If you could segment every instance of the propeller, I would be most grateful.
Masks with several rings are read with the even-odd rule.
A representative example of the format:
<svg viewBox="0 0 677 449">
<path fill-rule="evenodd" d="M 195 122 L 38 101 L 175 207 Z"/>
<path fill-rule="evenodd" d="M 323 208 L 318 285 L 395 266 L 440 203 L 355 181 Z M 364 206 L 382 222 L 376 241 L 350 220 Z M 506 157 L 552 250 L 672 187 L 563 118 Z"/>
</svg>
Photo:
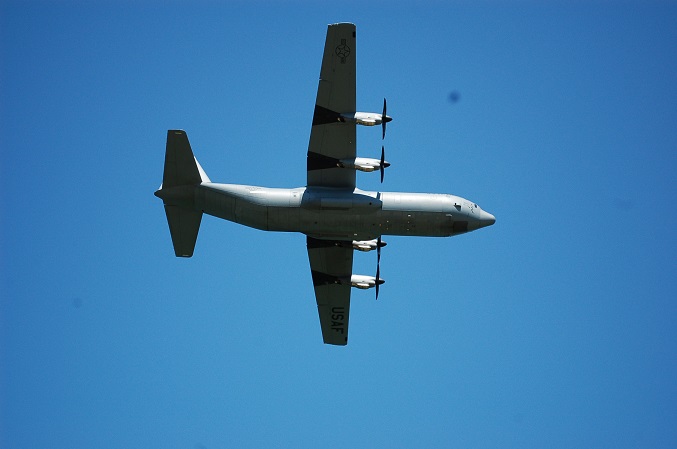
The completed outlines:
<svg viewBox="0 0 677 449">
<path fill-rule="evenodd" d="M 380 178 L 382 184 L 384 179 L 385 162 L 384 146 L 382 144 L 382 149 L 380 163 Z M 379 246 L 379 250 L 380 252 L 380 248 Z"/>
<path fill-rule="evenodd" d="M 379 236 L 377 242 L 377 264 L 376 279 L 375 286 L 376 296 L 376 300 L 378 300 L 379 293 L 379 289 L 380 285 L 382 282 L 380 278 L 380 267 L 381 251 L 382 243 L 381 236 Z"/>
<path fill-rule="evenodd" d="M 384 97 L 382 116 L 382 139 L 385 139 L 386 127 L 387 122 L 391 121 L 393 119 L 389 117 L 388 118 L 386 113 L 387 111 L 386 104 L 386 100 Z"/>
</svg>

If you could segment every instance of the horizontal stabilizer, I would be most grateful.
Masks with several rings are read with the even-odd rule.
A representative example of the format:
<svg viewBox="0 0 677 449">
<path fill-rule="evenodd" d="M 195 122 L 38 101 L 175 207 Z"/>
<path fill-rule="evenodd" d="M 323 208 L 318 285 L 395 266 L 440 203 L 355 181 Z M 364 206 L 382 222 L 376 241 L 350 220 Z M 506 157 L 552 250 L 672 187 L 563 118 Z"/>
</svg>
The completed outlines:
<svg viewBox="0 0 677 449">
<path fill-rule="evenodd" d="M 195 159 L 186 133 L 182 130 L 168 130 L 167 139 L 164 170 L 163 180 L 162 184 L 163 188 L 169 188 L 177 186 L 196 185 L 202 182 L 209 182 L 208 178 Z"/>
<path fill-rule="evenodd" d="M 203 212 L 186 209 L 178 206 L 165 205 L 165 209 L 175 253 L 176 257 L 192 257 L 200 225 Z"/>
</svg>

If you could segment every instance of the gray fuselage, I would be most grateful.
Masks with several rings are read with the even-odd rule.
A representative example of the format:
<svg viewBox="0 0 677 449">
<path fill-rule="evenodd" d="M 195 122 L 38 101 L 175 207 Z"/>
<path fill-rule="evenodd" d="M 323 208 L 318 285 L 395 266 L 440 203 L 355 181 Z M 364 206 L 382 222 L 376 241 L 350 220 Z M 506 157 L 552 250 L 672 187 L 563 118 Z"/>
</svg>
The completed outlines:
<svg viewBox="0 0 677 449">
<path fill-rule="evenodd" d="M 261 230 L 289 232 L 300 232 L 315 238 L 361 240 L 374 239 L 381 235 L 424 236 L 451 236 L 475 230 L 495 223 L 494 216 L 482 210 L 477 204 L 457 196 L 445 194 L 380 192 L 311 187 L 303 187 L 288 189 L 204 182 L 195 187 L 194 206 L 196 210 L 230 221 Z"/>
</svg>

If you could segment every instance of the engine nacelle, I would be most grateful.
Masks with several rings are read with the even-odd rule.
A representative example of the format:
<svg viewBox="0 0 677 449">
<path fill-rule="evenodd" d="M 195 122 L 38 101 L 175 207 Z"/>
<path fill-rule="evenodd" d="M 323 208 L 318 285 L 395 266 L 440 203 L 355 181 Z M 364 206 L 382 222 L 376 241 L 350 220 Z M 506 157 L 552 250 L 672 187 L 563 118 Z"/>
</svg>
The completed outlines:
<svg viewBox="0 0 677 449">
<path fill-rule="evenodd" d="M 365 172 L 372 172 L 380 170 L 381 162 L 379 159 L 369 158 L 356 157 L 355 159 L 343 159 L 339 160 L 338 165 L 342 168 L 353 169 Z M 390 166 L 390 162 L 384 161 L 383 167 L 386 168 Z"/>
<path fill-rule="evenodd" d="M 353 121 L 357 124 L 368 126 L 373 126 L 381 124 L 382 121 L 381 114 L 376 113 L 362 112 L 356 112 L 352 114 L 342 114 L 341 116 L 344 120 L 349 121 Z"/>
<path fill-rule="evenodd" d="M 372 240 L 360 241 L 353 241 L 352 243 L 353 249 L 365 252 L 368 252 L 378 248 L 379 244 L 377 238 Z M 384 247 L 388 244 L 381 240 L 380 247 Z"/>
<path fill-rule="evenodd" d="M 357 275 L 353 274 L 351 277 L 351 286 L 356 288 L 363 289 L 369 289 L 375 287 L 377 283 L 377 280 L 375 277 L 371 276 L 361 275 Z M 385 281 L 379 278 L 378 283 L 380 285 L 384 283 Z"/>
<path fill-rule="evenodd" d="M 367 112 L 356 112 L 351 114 L 341 114 L 340 117 L 343 121 L 352 121 L 359 125 L 370 126 L 381 125 L 385 121 L 386 123 L 391 121 L 393 119 L 386 115 L 384 120 L 383 115 L 379 113 Z"/>
</svg>

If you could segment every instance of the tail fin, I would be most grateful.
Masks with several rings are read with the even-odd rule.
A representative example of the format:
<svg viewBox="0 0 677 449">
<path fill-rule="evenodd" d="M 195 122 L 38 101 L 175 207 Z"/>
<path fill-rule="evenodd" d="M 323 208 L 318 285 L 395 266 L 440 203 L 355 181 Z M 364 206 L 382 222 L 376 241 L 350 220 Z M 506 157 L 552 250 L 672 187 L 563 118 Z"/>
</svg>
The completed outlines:
<svg viewBox="0 0 677 449">
<path fill-rule="evenodd" d="M 202 217 L 202 211 L 194 209 L 194 197 L 195 187 L 202 182 L 211 182 L 195 158 L 184 130 L 168 130 L 162 187 L 154 194 L 163 200 L 176 257 L 192 257 Z"/>
</svg>

